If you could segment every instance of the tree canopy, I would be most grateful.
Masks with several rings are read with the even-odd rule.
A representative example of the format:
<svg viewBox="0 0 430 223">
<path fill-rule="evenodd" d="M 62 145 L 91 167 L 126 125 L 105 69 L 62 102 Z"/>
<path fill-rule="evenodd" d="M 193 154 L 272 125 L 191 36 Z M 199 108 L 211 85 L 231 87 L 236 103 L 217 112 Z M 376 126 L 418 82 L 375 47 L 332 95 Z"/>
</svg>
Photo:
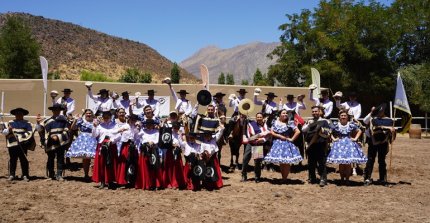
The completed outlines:
<svg viewBox="0 0 430 223">
<path fill-rule="evenodd" d="M 41 78 L 41 71 L 39 59 L 40 45 L 33 36 L 29 27 L 22 19 L 17 16 L 10 15 L 8 16 L 4 25 L 0 31 L 0 77 L 3 78 L 30 79 L 37 78 Z"/>
<path fill-rule="evenodd" d="M 392 99 L 394 94 L 396 71 L 402 67 L 418 63 L 428 63 L 430 56 L 429 16 L 430 12 L 429 1 L 425 0 L 397 0 L 390 6 L 383 5 L 373 0 L 368 1 L 338 0 L 322 0 L 318 6 L 313 11 L 305 10 L 298 14 L 287 15 L 287 22 L 278 27 L 283 33 L 280 38 L 281 44 L 268 57 L 278 56 L 277 63 L 269 68 L 268 75 L 269 80 L 275 79 L 285 86 L 308 86 L 311 82 L 311 67 L 318 69 L 321 75 L 321 86 L 329 88 L 333 91 L 355 91 L 363 95 L 370 96 L 371 103 Z"/>
</svg>

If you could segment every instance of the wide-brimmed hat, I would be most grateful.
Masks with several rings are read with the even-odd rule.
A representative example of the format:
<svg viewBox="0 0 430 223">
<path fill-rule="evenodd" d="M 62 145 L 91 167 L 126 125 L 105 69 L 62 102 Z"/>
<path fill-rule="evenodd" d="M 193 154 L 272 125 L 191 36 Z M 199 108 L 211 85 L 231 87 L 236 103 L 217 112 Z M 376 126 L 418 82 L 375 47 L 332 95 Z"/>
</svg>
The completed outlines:
<svg viewBox="0 0 430 223">
<path fill-rule="evenodd" d="M 175 110 L 171 110 L 173 111 L 170 111 L 169 115 L 175 114 L 178 115 L 178 112 Z"/>
<path fill-rule="evenodd" d="M 213 97 L 222 97 L 226 95 L 227 94 L 225 94 L 221 92 L 217 92 Z"/>
<path fill-rule="evenodd" d="M 309 85 L 309 89 L 311 90 L 315 90 L 317 87 L 318 86 L 314 84 L 310 84 L 312 85 Z"/>
<path fill-rule="evenodd" d="M 52 106 L 47 108 L 50 110 L 64 110 L 65 109 L 63 105 L 58 103 L 56 103 Z"/>
<path fill-rule="evenodd" d="M 66 93 L 70 93 L 74 91 L 68 88 L 65 88 L 62 92 Z"/>
<path fill-rule="evenodd" d="M 286 98 L 289 99 L 287 98 L 291 98 L 291 99 L 295 98 L 295 96 L 291 94 L 287 94 Z"/>
<path fill-rule="evenodd" d="M 266 95 L 269 97 L 276 97 L 278 96 L 273 93 L 273 92 L 270 92 L 265 94 Z"/>
<path fill-rule="evenodd" d="M 371 116 L 375 116 L 379 114 L 377 113 L 384 112 L 385 112 L 387 105 L 386 103 L 383 103 L 379 105 L 372 111 Z"/>
<path fill-rule="evenodd" d="M 109 92 L 109 90 L 105 89 L 100 89 L 98 95 L 104 94 L 104 93 L 108 94 Z"/>
<path fill-rule="evenodd" d="M 181 90 L 176 93 L 183 94 L 190 94 L 185 90 Z"/>
<path fill-rule="evenodd" d="M 198 92 L 197 96 L 197 100 L 199 104 L 205 106 L 210 104 L 212 100 L 212 97 L 209 91 L 205 90 L 202 90 Z"/>
<path fill-rule="evenodd" d="M 151 89 L 147 91 L 147 94 L 149 95 L 153 95 L 157 92 L 152 89 Z"/>
<path fill-rule="evenodd" d="M 240 93 L 244 94 L 245 93 L 249 93 L 245 90 L 247 89 L 240 89 L 236 92 Z"/>
<path fill-rule="evenodd" d="M 349 92 L 348 97 L 357 97 L 357 93 L 353 91 L 351 92 Z"/>
<path fill-rule="evenodd" d="M 130 92 L 126 91 L 125 91 L 121 93 L 122 96 L 126 95 L 130 95 Z"/>
<path fill-rule="evenodd" d="M 27 110 L 23 108 L 19 107 L 20 108 L 16 108 L 10 111 L 10 114 L 15 115 L 18 113 L 22 113 L 24 116 L 29 114 L 28 110 Z"/>
<path fill-rule="evenodd" d="M 335 98 L 339 97 L 339 98 L 343 97 L 343 93 L 341 91 L 337 91 L 333 96 Z"/>
</svg>

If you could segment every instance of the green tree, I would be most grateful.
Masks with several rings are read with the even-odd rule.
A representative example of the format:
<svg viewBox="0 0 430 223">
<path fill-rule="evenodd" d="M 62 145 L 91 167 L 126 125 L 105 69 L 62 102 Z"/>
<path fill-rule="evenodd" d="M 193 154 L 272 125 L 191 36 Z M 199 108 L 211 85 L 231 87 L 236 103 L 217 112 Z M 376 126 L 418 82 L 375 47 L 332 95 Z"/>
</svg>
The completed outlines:
<svg viewBox="0 0 430 223">
<path fill-rule="evenodd" d="M 145 73 L 141 75 L 139 81 L 141 83 L 151 83 L 152 81 L 152 75 L 149 73 Z"/>
<path fill-rule="evenodd" d="M 241 83 L 241 85 L 249 85 L 249 81 L 247 80 L 242 80 Z"/>
<path fill-rule="evenodd" d="M 178 65 L 176 64 L 178 63 L 174 63 L 172 68 L 171 71 L 171 82 L 174 83 L 178 84 L 180 80 L 180 70 Z"/>
<path fill-rule="evenodd" d="M 218 78 L 218 84 L 220 84 L 224 85 L 226 81 L 225 78 L 225 76 L 223 72 L 222 71 Z"/>
<path fill-rule="evenodd" d="M 411 65 L 404 68 L 399 71 L 403 80 L 405 86 L 405 90 L 407 94 L 409 102 L 418 106 L 422 111 L 426 112 L 430 112 L 430 63 L 425 63 L 427 64 Z"/>
<path fill-rule="evenodd" d="M 140 75 L 140 71 L 138 69 L 134 68 L 128 68 L 126 71 L 126 73 L 122 75 L 121 76 L 118 81 L 120 82 L 131 83 L 138 83 L 139 81 Z"/>
<path fill-rule="evenodd" d="M 259 69 L 258 67 L 255 73 L 254 72 L 253 81 L 253 85 L 260 85 L 258 84 L 264 81 L 264 79 L 263 75 Z"/>
<path fill-rule="evenodd" d="M 307 85 L 311 83 L 311 67 L 318 69 L 321 75 L 321 86 L 330 88 L 334 91 L 340 90 L 345 91 L 353 90 L 370 95 L 377 95 L 371 99 L 377 101 L 389 99 L 395 89 L 392 84 L 394 80 L 393 73 L 397 67 L 392 62 L 389 53 L 399 36 L 393 30 L 394 24 L 392 20 L 393 15 L 389 13 L 388 8 L 372 0 L 365 4 L 362 0 L 356 4 L 354 0 L 322 0 L 319 5 L 314 11 L 304 10 L 299 14 L 287 15 L 288 22 L 278 28 L 284 32 L 280 38 L 282 44 L 271 53 L 269 57 L 277 56 L 277 63 L 269 68 L 268 75 L 287 86 L 296 86 Z"/>
<path fill-rule="evenodd" d="M 31 79 L 36 78 L 41 78 L 41 71 L 39 59 L 40 46 L 39 44 L 32 35 L 29 26 L 20 17 L 13 15 L 7 15 L 5 24 L 0 31 L 0 77 L 5 78 L 12 78 L 23 79 L 27 78 Z"/>
<path fill-rule="evenodd" d="M 226 78 L 226 85 L 233 85 L 235 84 L 233 74 L 231 74 L 227 73 Z"/>
</svg>

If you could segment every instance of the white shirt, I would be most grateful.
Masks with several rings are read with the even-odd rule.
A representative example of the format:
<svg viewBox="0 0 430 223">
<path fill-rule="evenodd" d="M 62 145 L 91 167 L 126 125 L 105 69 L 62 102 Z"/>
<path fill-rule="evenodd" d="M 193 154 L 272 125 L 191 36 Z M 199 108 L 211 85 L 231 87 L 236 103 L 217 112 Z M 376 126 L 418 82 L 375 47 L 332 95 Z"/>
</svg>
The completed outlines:
<svg viewBox="0 0 430 223">
<path fill-rule="evenodd" d="M 94 115 L 98 111 L 104 112 L 105 111 L 109 111 L 114 108 L 112 100 L 109 98 L 94 97 L 94 96 L 91 90 L 89 90 L 88 93 L 89 98 L 93 100 L 94 100 L 95 104 L 96 104 L 95 108 L 92 109 L 94 113 Z"/>
<path fill-rule="evenodd" d="M 272 113 L 277 111 L 278 109 L 278 104 L 273 101 L 271 101 L 268 103 L 265 102 L 267 101 L 265 100 L 258 100 L 256 94 L 254 97 L 254 104 L 257 105 L 263 105 L 266 103 L 265 109 L 264 114 L 272 114 Z"/>
<path fill-rule="evenodd" d="M 183 145 L 184 156 L 188 156 L 192 153 L 199 154 L 203 153 L 203 152 L 202 148 L 200 144 L 195 142 L 188 142 Z"/>
<path fill-rule="evenodd" d="M 340 100 L 336 100 L 336 107 L 340 109 L 342 107 L 343 107 L 348 110 L 348 114 L 354 116 L 354 119 L 358 120 L 359 117 L 360 119 L 361 113 L 361 104 L 356 101 L 349 101 L 342 103 L 340 103 Z"/>
<path fill-rule="evenodd" d="M 309 96 L 309 97 L 311 101 L 314 101 L 316 106 L 320 106 L 322 103 L 322 105 L 324 108 L 324 118 L 328 118 L 331 114 L 333 110 L 333 102 L 328 99 L 323 99 L 325 100 L 321 103 L 319 99 L 317 99 L 313 98 L 313 95 L 311 90 Z"/>
<path fill-rule="evenodd" d="M 118 127 L 115 122 L 109 121 L 108 123 L 102 122 L 104 123 L 100 123 L 96 128 L 93 128 L 92 132 L 92 136 L 96 138 L 98 138 L 98 143 L 102 143 L 106 136 L 107 136 L 110 138 L 111 142 L 115 143 L 119 141 L 121 138 L 121 134 L 118 133 L 119 128 Z"/>
<path fill-rule="evenodd" d="M 66 104 L 67 109 L 66 114 L 67 115 L 72 115 L 75 110 L 75 100 L 71 98 L 70 97 L 65 100 L 63 99 L 65 98 L 61 97 L 57 99 L 56 103 L 61 104 Z M 63 115 L 64 115 L 62 110 L 61 113 Z"/>
<path fill-rule="evenodd" d="M 172 95 L 175 101 L 176 101 L 175 108 L 178 112 L 179 113 L 183 113 L 188 116 L 192 113 L 192 106 L 190 101 L 186 99 L 178 98 L 176 93 L 173 88 L 170 88 Z"/>
<path fill-rule="evenodd" d="M 158 144 L 159 138 L 159 130 L 157 129 L 150 129 L 152 130 L 146 129 L 142 129 L 139 135 L 141 135 L 141 142 L 143 143 L 147 143 L 151 142 L 155 144 Z"/>
<path fill-rule="evenodd" d="M 306 110 L 306 106 L 304 102 L 302 103 L 293 102 L 291 103 L 288 102 L 283 105 L 280 104 L 280 110 L 283 109 L 287 110 L 288 111 L 293 111 L 298 114 L 300 114 L 299 111 L 299 109 Z"/>
<path fill-rule="evenodd" d="M 130 104 L 130 100 L 126 100 L 122 99 L 124 100 L 120 100 L 118 104 L 116 100 L 114 101 L 113 102 L 113 107 L 117 109 L 120 108 L 124 108 L 124 109 L 126 113 L 126 115 L 129 115 L 130 111 L 129 110 Z"/>
<path fill-rule="evenodd" d="M 236 97 L 236 98 L 229 101 L 229 107 L 234 107 L 234 112 L 238 112 L 238 107 L 240 102 L 243 98 L 239 96 L 240 97 Z"/>
<path fill-rule="evenodd" d="M 221 137 L 223 133 L 224 129 L 225 128 L 223 128 L 219 130 L 212 139 L 208 141 L 202 140 L 200 146 L 201 144 L 201 149 L 202 151 L 206 151 L 211 155 L 212 155 L 217 152 L 218 152 L 219 148 L 218 147 L 217 142 Z"/>
</svg>

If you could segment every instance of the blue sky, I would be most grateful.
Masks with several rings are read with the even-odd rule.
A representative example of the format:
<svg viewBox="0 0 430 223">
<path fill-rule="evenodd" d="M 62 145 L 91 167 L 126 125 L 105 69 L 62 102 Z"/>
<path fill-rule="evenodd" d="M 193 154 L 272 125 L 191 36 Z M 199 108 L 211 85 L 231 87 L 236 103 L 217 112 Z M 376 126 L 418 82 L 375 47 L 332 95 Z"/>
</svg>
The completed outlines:
<svg viewBox="0 0 430 223">
<path fill-rule="evenodd" d="M 190 0 L 175 1 L 159 0 L 154 1 L 144 0 L 135 0 L 119 1 L 107 0 L 103 1 L 81 0 L 68 1 L 58 0 L 0 0 L 0 13 L 11 12 L 24 12 L 53 19 L 69 22 L 112 35 L 137 41 L 147 44 L 172 61 L 178 63 L 189 57 L 200 49 L 209 45 L 214 45 L 224 49 L 255 41 L 268 42 L 277 42 L 281 33 L 277 28 L 287 21 L 285 14 L 299 13 L 303 9 L 314 9 L 318 4 L 319 0 L 245 0 L 241 1 L 233 0 L 204 1 Z M 380 0 L 379 2 L 387 5 L 391 4 L 391 0 Z"/>
</svg>

